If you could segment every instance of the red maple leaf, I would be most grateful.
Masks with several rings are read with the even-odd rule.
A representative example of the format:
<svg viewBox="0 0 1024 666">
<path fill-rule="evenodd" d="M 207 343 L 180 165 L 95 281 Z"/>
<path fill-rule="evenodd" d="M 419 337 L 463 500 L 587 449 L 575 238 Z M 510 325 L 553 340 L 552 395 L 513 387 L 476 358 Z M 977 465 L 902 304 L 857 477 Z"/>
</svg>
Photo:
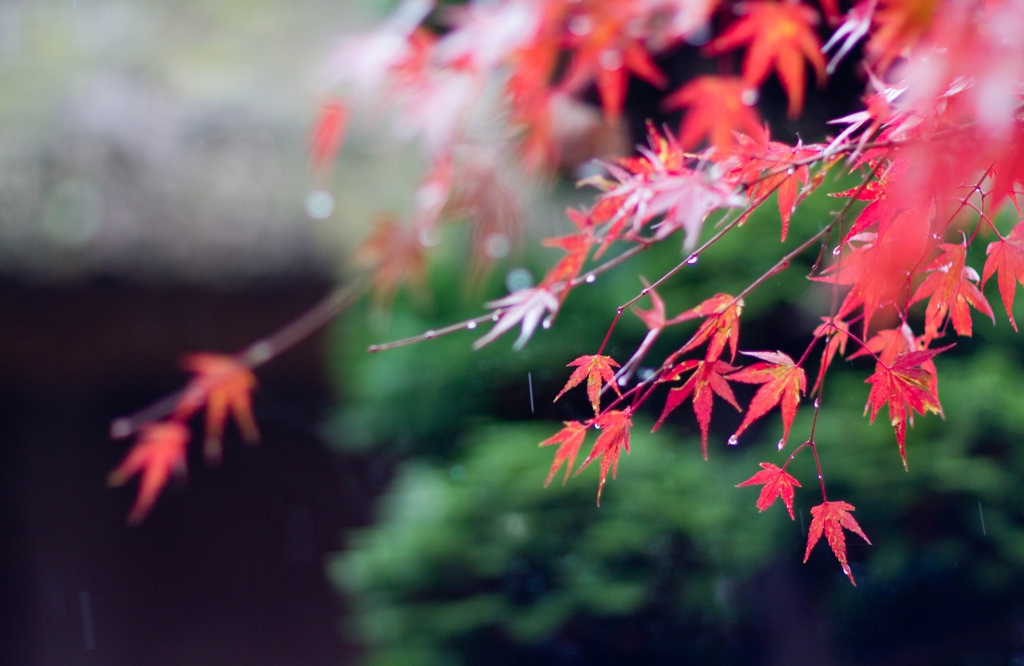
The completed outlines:
<svg viewBox="0 0 1024 666">
<path fill-rule="evenodd" d="M 562 463 L 566 462 L 565 476 L 563 480 L 563 485 L 568 479 L 580 447 L 584 441 L 588 425 L 576 421 L 564 422 L 565 427 L 553 436 L 541 442 L 540 447 L 559 444 L 551 469 L 545 483 L 545 488 L 549 485 Z"/>
<path fill-rule="evenodd" d="M 928 222 L 929 216 L 913 209 L 901 213 L 886 229 L 884 233 L 864 233 L 857 239 L 862 243 L 817 277 L 811 279 L 824 282 L 853 285 L 837 312 L 838 317 L 845 318 L 859 306 L 863 309 L 863 326 L 866 333 L 873 317 L 882 306 L 893 303 L 900 307 L 909 294 L 910 275 L 919 264 L 932 244 Z"/>
<path fill-rule="evenodd" d="M 901 353 L 890 365 L 878 361 L 874 374 L 864 382 L 872 384 L 865 410 L 871 409 L 870 419 L 872 423 L 882 406 L 888 404 L 890 420 L 898 440 L 900 455 L 906 468 L 905 439 L 907 421 L 912 418 L 914 412 L 923 415 L 928 412 L 942 414 L 942 409 L 932 387 L 933 371 L 921 367 L 936 355 L 950 348 L 952 345 L 941 348 Z"/>
<path fill-rule="evenodd" d="M 128 517 L 128 523 L 135 524 L 141 522 L 149 512 L 173 472 L 183 473 L 185 469 L 187 444 L 190 435 L 188 428 L 176 421 L 150 423 L 142 427 L 139 440 L 118 467 L 109 474 L 108 481 L 109 486 L 119 486 L 136 474 L 142 474 L 136 501 Z"/>
<path fill-rule="evenodd" d="M 748 194 L 750 200 L 759 201 L 777 190 L 777 201 L 782 225 L 781 240 L 785 241 L 792 215 L 797 205 L 819 183 L 821 174 L 813 180 L 808 164 L 798 164 L 821 154 L 819 147 L 805 147 L 799 142 L 795 147 L 770 140 L 762 149 L 744 135 L 737 139 L 741 147 L 747 147 L 746 152 L 756 156 L 742 162 L 738 177 L 739 182 L 751 185 Z M 752 207 L 741 221 L 756 208 Z"/>
<path fill-rule="evenodd" d="M 391 218 L 387 217 L 378 220 L 373 230 L 363 243 L 357 249 L 353 258 L 353 262 L 370 270 L 374 300 L 385 305 L 403 284 L 416 288 L 422 287 L 425 278 L 426 264 L 425 249 L 416 230 Z"/>
<path fill-rule="evenodd" d="M 568 390 L 578 385 L 586 378 L 587 382 L 587 394 L 595 413 L 599 413 L 600 398 L 602 382 L 610 382 L 613 389 L 619 394 L 618 386 L 613 382 L 615 372 L 613 368 L 620 365 L 610 357 L 601 355 L 584 355 L 569 363 L 567 367 L 577 367 L 563 388 L 555 398 L 555 402 Z"/>
<path fill-rule="evenodd" d="M 316 173 L 322 176 L 328 173 L 341 145 L 347 126 L 349 114 L 348 108 L 342 101 L 335 99 L 329 99 L 322 106 L 312 132 L 311 149 L 313 166 Z"/>
<path fill-rule="evenodd" d="M 841 565 L 843 572 L 847 574 L 853 584 L 856 585 L 852 572 L 847 561 L 845 536 L 841 530 L 844 528 L 860 536 L 870 545 L 871 543 L 853 517 L 849 512 L 855 510 L 854 506 L 842 501 L 826 501 L 821 504 L 811 508 L 812 520 L 808 534 L 808 540 L 804 561 L 807 561 L 813 548 L 824 532 L 828 543 Z"/>
<path fill-rule="evenodd" d="M 629 71 L 659 88 L 666 84 L 666 78 L 656 67 L 643 43 L 632 28 L 638 17 L 635 3 L 605 0 L 589 4 L 585 11 L 569 18 L 570 25 L 586 25 L 586 30 L 569 30 L 569 42 L 574 54 L 562 87 L 569 91 L 577 90 L 595 78 L 605 115 L 609 122 L 618 122 L 623 106 Z"/>
<path fill-rule="evenodd" d="M 593 448 L 576 473 L 577 475 L 596 458 L 601 457 L 599 486 L 597 496 L 597 503 L 599 507 L 601 494 L 610 470 L 613 480 L 616 476 L 618 459 L 622 449 L 629 453 L 629 430 L 632 426 L 629 409 L 610 411 L 600 415 L 594 422 L 595 427 L 602 431 Z"/>
<path fill-rule="evenodd" d="M 795 519 L 793 510 L 794 486 L 801 487 L 799 482 L 791 475 L 772 463 L 763 462 L 759 464 L 763 469 L 744 482 L 735 486 L 740 487 L 764 484 L 756 504 L 759 511 L 763 512 L 773 504 L 777 498 L 781 498 L 789 513 L 791 519 Z"/>
<path fill-rule="evenodd" d="M 738 78 L 706 75 L 695 78 L 664 99 L 663 106 L 666 110 L 688 109 L 680 127 L 680 142 L 685 149 L 692 149 L 705 139 L 722 155 L 732 154 L 737 144 L 736 133 L 740 132 L 751 137 L 754 147 L 764 143 L 766 138 L 759 115 L 753 105 L 757 93 L 749 84 Z"/>
<path fill-rule="evenodd" d="M 827 335 L 827 342 L 822 354 L 822 359 L 815 385 L 812 389 L 812 395 L 817 389 L 837 352 L 845 354 L 850 331 L 847 324 L 841 320 L 822 316 L 824 323 L 818 326 L 813 333 L 816 338 Z"/>
<path fill-rule="evenodd" d="M 939 331 L 948 313 L 957 335 L 970 337 L 972 333 L 972 323 L 969 305 L 990 317 L 994 324 L 994 312 L 976 284 L 979 278 L 975 270 L 965 265 L 967 247 L 966 240 L 961 244 L 940 244 L 943 253 L 925 269 L 931 272 L 920 285 L 911 300 L 911 304 L 930 296 L 925 315 L 925 345 L 939 335 Z"/>
<path fill-rule="evenodd" d="M 729 375 L 728 380 L 762 385 L 755 394 L 748 408 L 745 418 L 732 437 L 737 438 L 755 421 L 781 402 L 781 407 L 784 432 L 778 448 L 782 448 L 787 440 L 792 422 L 795 417 L 801 394 L 806 393 L 806 377 L 803 369 L 796 365 L 791 357 L 781 352 L 741 352 L 747 355 L 761 359 L 764 363 L 757 363 Z"/>
<path fill-rule="evenodd" d="M 1009 235 L 988 245 L 986 252 L 988 257 L 983 268 L 982 286 L 986 283 L 993 273 L 998 273 L 998 285 L 1000 293 L 1008 317 L 1016 332 L 1017 326 L 1012 312 L 1017 281 L 1024 286 L 1024 223 L 1018 223 L 1011 231 Z"/>
<path fill-rule="evenodd" d="M 259 442 L 259 434 L 252 412 L 251 393 L 256 385 L 256 379 L 249 367 L 231 356 L 209 353 L 199 353 L 185 356 L 182 364 L 186 370 L 195 373 L 195 377 L 190 381 L 175 411 L 177 418 L 186 418 L 205 404 L 207 408 L 204 453 L 208 461 L 215 462 L 220 460 L 222 453 L 221 441 L 228 412 L 231 411 L 245 440 L 250 443 Z"/>
<path fill-rule="evenodd" d="M 694 411 L 701 431 L 703 459 L 707 460 L 707 441 L 713 403 L 713 395 L 717 394 L 738 410 L 742 411 L 724 375 L 737 369 L 722 361 L 700 361 L 691 359 L 681 363 L 671 370 L 662 381 L 671 381 L 679 378 L 682 373 L 694 370 L 692 374 L 683 385 L 670 390 L 662 413 L 652 430 L 656 431 L 670 413 L 692 395 Z"/>
<path fill-rule="evenodd" d="M 699 317 L 707 317 L 692 337 L 675 355 L 681 355 L 697 347 L 710 338 L 705 360 L 712 361 L 717 360 L 728 343 L 733 360 L 737 350 L 739 330 L 739 318 L 742 312 L 743 301 L 725 293 L 710 297 L 697 306 L 674 317 L 666 325 L 671 325 Z"/>
<path fill-rule="evenodd" d="M 748 48 L 743 68 L 744 79 L 749 86 L 760 87 L 773 67 L 789 99 L 789 117 L 798 116 L 803 106 L 805 80 L 803 61 L 807 60 L 817 73 L 819 85 L 826 79 L 826 64 L 821 51 L 821 46 L 813 27 L 818 18 L 817 12 L 803 4 L 792 2 L 751 1 L 745 5 L 745 14 L 709 45 L 707 51 L 711 56 L 748 44 Z"/>
</svg>

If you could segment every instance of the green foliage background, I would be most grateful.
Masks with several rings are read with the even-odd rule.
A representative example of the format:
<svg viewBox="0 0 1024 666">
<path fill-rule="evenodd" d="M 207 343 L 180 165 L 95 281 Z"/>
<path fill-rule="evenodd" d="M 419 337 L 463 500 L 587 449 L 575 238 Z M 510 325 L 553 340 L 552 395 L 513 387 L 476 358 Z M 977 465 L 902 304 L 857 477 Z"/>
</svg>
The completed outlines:
<svg viewBox="0 0 1024 666">
<path fill-rule="evenodd" d="M 335 329 L 336 375 L 341 405 L 331 428 L 338 446 L 393 461 L 394 476 L 375 525 L 355 534 L 330 566 L 333 577 L 355 607 L 352 629 L 368 647 L 369 664 L 609 663 L 640 658 L 647 663 L 856 663 L 901 655 L 934 655 L 933 663 L 1004 663 L 1023 654 L 1018 624 L 1024 598 L 1024 498 L 1018 490 L 1023 474 L 1024 399 L 1020 341 L 1002 315 L 996 327 L 976 316 L 976 336 L 939 358 L 940 394 L 947 419 L 919 418 L 908 434 L 909 473 L 904 471 L 884 412 L 872 427 L 863 414 L 870 362 L 839 362 L 829 378 L 816 434 L 830 498 L 849 501 L 874 547 L 851 535 L 848 544 L 858 587 L 852 588 L 823 541 L 801 565 L 810 506 L 821 502 L 811 457 L 801 454 L 790 468 L 803 485 L 797 492 L 798 520 L 791 522 L 780 504 L 760 516 L 754 505 L 758 489 L 732 487 L 758 470 L 758 461 L 782 462 L 791 449 L 776 451 L 781 425 L 777 410 L 746 434 L 736 448 L 725 444 L 741 417 L 720 403 L 715 406 L 709 461 L 702 461 L 696 423 L 688 406 L 681 407 L 661 432 L 648 434 L 664 400 L 660 393 L 635 421 L 631 453 L 620 460 L 619 478 L 606 486 L 600 508 L 595 507 L 597 469 L 589 468 L 563 486 L 542 487 L 554 452 L 536 445 L 559 429 L 559 421 L 586 417 L 589 408 L 582 388 L 551 404 L 568 375 L 567 361 L 597 349 L 618 306 L 639 292 L 638 274 L 655 279 L 680 260 L 679 247 L 671 240 L 572 293 L 551 330 L 541 330 L 521 353 L 510 352 L 511 335 L 478 352 L 471 351 L 471 333 L 461 333 L 375 355 L 365 354 L 367 344 L 411 335 L 479 314 L 480 295 L 467 293 L 455 251 L 432 265 L 429 307 L 400 299 L 389 315 L 352 316 Z M 778 213 L 769 205 L 660 289 L 672 315 L 718 292 L 736 293 L 826 221 L 841 204 L 819 191 L 800 207 L 787 242 L 780 247 Z M 818 248 L 748 297 L 741 326 L 741 350 L 780 349 L 798 358 L 831 300 L 830 288 L 805 280 Z M 624 363 L 646 331 L 638 318 L 625 313 L 606 352 Z M 669 331 L 649 357 L 654 364 L 685 341 L 692 330 Z M 806 401 L 792 430 L 790 448 L 807 436 L 812 410 Z M 519 259 L 538 276 L 556 255 L 547 251 Z M 498 298 L 509 265 L 497 267 L 485 295 Z M 736 387 L 744 404 L 755 387 Z M 980 270 L 984 257 L 971 256 L 968 263 Z M 998 309 L 994 283 L 987 294 Z"/>
</svg>

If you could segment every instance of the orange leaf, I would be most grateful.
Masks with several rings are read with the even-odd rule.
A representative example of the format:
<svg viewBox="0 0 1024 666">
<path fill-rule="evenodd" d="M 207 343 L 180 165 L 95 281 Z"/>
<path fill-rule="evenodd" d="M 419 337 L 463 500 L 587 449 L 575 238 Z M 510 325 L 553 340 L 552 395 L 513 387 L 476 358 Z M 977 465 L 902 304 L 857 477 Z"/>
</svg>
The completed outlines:
<svg viewBox="0 0 1024 666">
<path fill-rule="evenodd" d="M 619 393 L 618 387 L 613 381 L 615 372 L 612 368 L 620 366 L 611 357 L 600 355 L 584 355 L 569 363 L 567 367 L 577 366 L 564 387 L 554 399 L 555 402 L 568 390 L 578 385 L 586 378 L 587 382 L 587 394 L 596 415 L 599 411 L 602 382 L 610 383 L 614 390 Z"/>
<path fill-rule="evenodd" d="M 613 478 L 616 478 L 618 458 L 622 450 L 629 452 L 629 430 L 632 426 L 629 410 L 620 411 L 616 410 L 601 414 L 595 421 L 595 427 L 602 431 L 598 438 L 593 449 L 576 473 L 577 474 L 598 457 L 601 457 L 599 489 L 597 495 L 597 505 L 600 506 L 600 497 L 610 469 Z"/>
<path fill-rule="evenodd" d="M 752 365 L 729 375 L 727 379 L 746 383 L 763 384 L 754 396 L 743 421 L 732 437 L 737 438 L 755 421 L 781 402 L 781 407 L 784 432 L 778 448 L 781 450 L 787 440 L 792 422 L 795 417 L 801 394 L 806 393 L 806 379 L 804 370 L 795 364 L 792 358 L 781 352 L 743 352 L 744 354 L 758 358 L 765 362 Z"/>
<path fill-rule="evenodd" d="M 565 427 L 553 436 L 541 442 L 538 446 L 560 445 L 555 454 L 555 458 L 545 484 L 545 488 L 549 485 L 562 463 L 566 463 L 565 476 L 563 480 L 563 485 L 567 481 L 579 450 L 585 438 L 587 426 L 577 421 L 564 422 Z"/>
<path fill-rule="evenodd" d="M 796 117 L 802 109 L 804 96 L 804 59 L 817 71 L 819 85 L 826 79 L 826 64 L 821 52 L 821 45 L 813 29 L 818 17 L 814 10 L 800 3 L 762 1 L 746 3 L 745 14 L 709 45 L 707 51 L 712 56 L 747 44 L 748 48 L 744 64 L 744 79 L 748 86 L 758 87 L 765 81 L 770 70 L 774 69 L 789 99 L 789 117 Z"/>
<path fill-rule="evenodd" d="M 652 430 L 656 432 L 668 415 L 692 394 L 694 411 L 702 434 L 702 457 L 707 460 L 707 440 L 713 402 L 713 394 L 717 394 L 738 410 L 742 411 L 723 374 L 737 369 L 721 361 L 706 361 L 688 360 L 674 367 L 663 381 L 678 379 L 679 375 L 690 370 L 695 371 L 682 386 L 674 388 L 670 391 L 662 413 Z"/>
<path fill-rule="evenodd" d="M 222 453 L 222 438 L 226 419 L 230 409 L 245 440 L 250 443 L 259 442 L 259 434 L 252 412 L 251 393 L 256 385 L 256 379 L 249 367 L 232 357 L 226 355 L 207 353 L 185 355 L 183 367 L 196 375 L 189 383 L 175 411 L 177 417 L 186 418 L 205 404 L 207 408 L 204 453 L 208 461 L 215 462 L 220 460 Z"/>
<path fill-rule="evenodd" d="M 680 128 L 680 142 L 685 149 L 692 149 L 705 139 L 722 155 L 731 154 L 736 146 L 736 131 L 751 136 L 755 145 L 764 144 L 766 137 L 757 112 L 753 106 L 757 94 L 750 85 L 737 78 L 706 75 L 695 78 L 664 99 L 663 106 L 666 110 L 688 108 Z"/>
<path fill-rule="evenodd" d="M 845 536 L 841 530 L 844 528 L 860 536 L 870 545 L 871 543 L 853 517 L 849 512 L 855 510 L 854 506 L 842 501 L 826 501 L 819 505 L 811 508 L 812 520 L 808 534 L 808 540 L 804 561 L 807 561 L 813 548 L 824 532 L 828 543 L 852 583 L 856 585 L 852 572 L 847 562 Z"/>
<path fill-rule="evenodd" d="M 994 273 L 998 273 L 998 285 L 1002 300 L 1009 319 L 1016 331 L 1017 326 L 1012 313 L 1016 286 L 1015 281 L 1024 285 L 1024 223 L 1018 223 L 1006 237 L 992 243 L 987 248 L 986 252 L 988 256 L 983 269 L 983 286 Z"/>
<path fill-rule="evenodd" d="M 952 347 L 951 345 L 942 348 L 904 353 L 899 355 L 891 365 L 877 363 L 875 373 L 865 381 L 872 384 L 865 410 L 871 409 L 871 423 L 883 405 L 888 404 L 890 420 L 896 434 L 903 463 L 906 468 L 905 442 L 906 424 L 915 411 L 922 415 L 928 412 L 942 414 L 942 409 L 931 385 L 935 372 L 922 367 L 936 355 Z"/>
<path fill-rule="evenodd" d="M 763 512 L 773 504 L 777 498 L 781 498 L 789 513 L 791 519 L 795 519 L 793 511 L 794 486 L 801 487 L 799 482 L 781 468 L 771 463 L 763 462 L 759 465 L 764 469 L 747 480 L 735 486 L 740 487 L 764 484 L 756 504 L 759 511 Z"/>
<path fill-rule="evenodd" d="M 990 317 L 994 324 L 994 314 L 989 304 L 975 283 L 979 280 L 977 273 L 965 264 L 967 247 L 966 240 L 961 244 L 941 244 L 942 253 L 926 270 L 932 271 L 919 286 L 910 302 L 915 303 L 931 295 L 925 314 L 925 346 L 937 335 L 948 314 L 958 335 L 970 337 L 972 333 L 972 323 L 969 305 Z"/>
<path fill-rule="evenodd" d="M 149 512 L 172 472 L 183 473 L 186 465 L 186 454 L 189 431 L 184 425 L 175 421 L 148 424 L 142 427 L 139 440 L 118 467 L 109 474 L 108 481 L 109 486 L 119 486 L 136 474 L 142 474 L 137 499 L 128 517 L 128 523 L 135 524 L 141 522 Z"/>
</svg>

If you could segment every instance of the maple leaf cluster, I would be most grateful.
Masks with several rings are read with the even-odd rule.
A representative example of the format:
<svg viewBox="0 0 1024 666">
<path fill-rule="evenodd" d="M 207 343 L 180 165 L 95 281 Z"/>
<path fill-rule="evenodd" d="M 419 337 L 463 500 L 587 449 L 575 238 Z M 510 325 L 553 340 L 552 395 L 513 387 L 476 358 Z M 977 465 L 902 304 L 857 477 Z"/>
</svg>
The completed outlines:
<svg viewBox="0 0 1024 666">
<path fill-rule="evenodd" d="M 822 534 L 852 582 L 843 529 L 867 539 L 845 502 L 828 498 L 815 427 L 829 369 L 837 357 L 873 360 L 864 405 L 871 422 L 886 407 L 899 456 L 906 467 L 908 429 L 915 415 L 942 414 L 935 357 L 951 347 L 951 336 L 972 336 L 974 311 L 997 320 L 983 290 L 992 276 L 1012 327 L 1016 285 L 1024 283 L 1024 229 L 1017 198 L 1024 172 L 1024 7 L 1012 0 L 859 0 L 843 7 L 834 0 L 813 4 L 797 0 L 501 0 L 441 10 L 428 0 L 405 0 L 378 29 L 342 40 L 323 75 L 332 87 L 312 134 L 312 168 L 322 186 L 352 118 L 367 114 L 421 147 L 425 165 L 408 219 L 384 216 L 357 251 L 358 279 L 383 304 L 403 287 L 423 288 L 428 252 L 438 242 L 441 225 L 467 220 L 474 240 L 470 274 L 477 275 L 521 241 L 523 202 L 513 174 L 552 174 L 575 137 L 621 123 L 628 89 L 638 79 L 664 91 L 663 109 L 684 111 L 677 132 L 649 125 L 647 142 L 635 155 L 602 159 L 599 174 L 581 182 L 597 193 L 591 206 L 566 211 L 573 233 L 542 241 L 562 254 L 536 284 L 489 301 L 490 313 L 409 339 L 373 346 L 375 352 L 492 322 L 476 349 L 518 328 L 517 350 L 540 329 L 550 328 L 571 291 L 679 232 L 683 255 L 679 264 L 619 308 L 600 347 L 571 361 L 572 375 L 555 400 L 584 383 L 594 418 L 569 421 L 541 446 L 558 446 L 547 482 L 565 465 L 567 480 L 591 427 L 600 433 L 576 474 L 600 458 L 598 499 L 629 443 L 634 415 L 648 402 L 663 399 L 655 430 L 676 419 L 678 406 L 691 402 L 706 459 L 716 398 L 744 415 L 727 442 L 731 446 L 777 408 L 782 419 L 778 451 L 785 449 L 803 402 L 813 404 L 813 422 L 781 466 L 769 462 L 740 486 L 764 485 L 755 507 L 763 511 L 780 497 L 792 517 L 795 480 L 786 469 L 797 454 L 810 451 L 819 472 L 822 503 L 812 508 L 806 558 Z M 206 404 L 208 416 L 207 456 L 217 457 L 225 411 L 232 408 L 244 435 L 254 435 L 248 400 L 253 363 L 227 373 L 222 359 L 191 364 L 197 375 L 164 428 L 144 430 L 139 445 L 111 480 L 145 469 L 137 512 L 145 513 L 183 453 L 188 431 L 175 426 Z M 765 234 L 744 224 L 774 196 L 780 223 L 779 261 L 738 294 L 714 294 L 672 316 L 657 290 L 729 234 Z M 744 297 L 816 252 L 808 279 L 833 297 L 802 354 L 739 349 Z M 833 136 L 819 143 L 774 141 L 757 112 L 758 89 L 772 76 L 783 86 L 791 118 L 801 114 L 809 79 L 819 86 L 862 43 L 863 110 L 832 120 Z M 823 183 L 853 175 L 859 185 L 835 194 L 834 216 L 818 222 L 817 231 L 794 241 L 790 222 L 804 199 Z M 699 44 L 702 56 L 718 58 L 720 74 L 695 76 L 672 89 L 659 59 L 686 44 Z M 619 315 L 631 309 L 649 330 L 631 357 L 621 365 L 604 350 Z M 654 372 L 629 386 L 632 376 L 659 339 L 680 335 Z M 732 390 L 734 382 L 758 386 L 750 402 L 743 406 Z M 970 265 L 974 243 L 987 255 L 980 273 Z M 585 106 L 589 89 L 596 90 L 600 113 Z M 728 72 L 729 54 L 741 51 L 735 72 Z M 1009 228 L 996 216 L 1013 206 Z M 650 297 L 651 310 L 634 307 Z"/>
</svg>

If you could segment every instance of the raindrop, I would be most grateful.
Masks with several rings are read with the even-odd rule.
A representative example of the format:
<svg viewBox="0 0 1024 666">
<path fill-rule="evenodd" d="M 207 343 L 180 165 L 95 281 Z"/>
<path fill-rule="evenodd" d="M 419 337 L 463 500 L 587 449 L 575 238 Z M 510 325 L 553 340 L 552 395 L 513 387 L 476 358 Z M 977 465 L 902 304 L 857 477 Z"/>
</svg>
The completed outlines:
<svg viewBox="0 0 1024 666">
<path fill-rule="evenodd" d="M 418 235 L 419 243 L 425 247 L 434 247 L 440 244 L 440 235 L 436 229 L 429 227 L 421 229 Z"/>
<path fill-rule="evenodd" d="M 589 17 L 585 16 L 575 16 L 569 21 L 568 28 L 571 33 L 578 36 L 582 36 L 588 34 L 592 28 L 592 23 Z"/>
<path fill-rule="evenodd" d="M 620 377 L 617 381 L 618 386 L 623 387 L 625 387 L 628 383 L 628 378 L 624 376 Z"/>
<path fill-rule="evenodd" d="M 491 316 L 491 320 L 494 322 L 496 322 L 499 320 L 500 316 L 500 315 L 496 313 Z"/>
<path fill-rule="evenodd" d="M 465 475 L 465 470 L 462 465 L 456 464 L 451 467 L 449 471 L 451 478 L 457 480 L 461 480 Z"/>
<path fill-rule="evenodd" d="M 733 446 L 739 445 L 738 444 L 738 437 L 735 435 L 733 435 L 729 437 L 728 441 L 728 445 Z"/>
<path fill-rule="evenodd" d="M 509 252 L 510 246 L 508 238 L 504 233 L 494 233 L 487 236 L 484 243 L 484 248 L 487 255 L 494 259 L 499 259 L 505 257 Z"/>
<path fill-rule="evenodd" d="M 843 572 L 848 576 L 852 575 L 851 574 L 851 570 L 848 564 L 843 564 L 842 567 Z"/>
<path fill-rule="evenodd" d="M 466 329 L 471 330 L 475 329 L 477 327 L 477 323 L 474 321 L 468 321 L 466 325 Z"/>
<path fill-rule="evenodd" d="M 789 167 L 787 170 L 787 174 L 790 175 L 794 175 L 795 173 L 795 168 L 793 167 Z"/>
<path fill-rule="evenodd" d="M 305 210 L 308 216 L 314 219 L 320 220 L 325 219 L 333 213 L 335 205 L 333 196 L 328 192 L 319 190 L 309 192 L 306 198 L 305 203 Z"/>
<path fill-rule="evenodd" d="M 271 343 L 264 340 L 253 344 L 250 348 L 248 354 L 248 359 L 251 364 L 255 365 L 259 365 L 266 362 L 272 358 L 273 354 L 273 347 Z"/>
<path fill-rule="evenodd" d="M 785 442 L 783 439 L 780 439 L 777 444 L 777 449 L 781 451 L 784 448 Z"/>
<path fill-rule="evenodd" d="M 698 260 L 698 255 L 694 254 L 693 254 L 686 260 L 686 264 L 693 265 L 697 264 Z"/>
<path fill-rule="evenodd" d="M 422 335 L 426 339 L 431 339 L 435 337 L 437 333 L 433 330 L 428 330 Z"/>
<path fill-rule="evenodd" d="M 741 102 L 748 106 L 752 106 L 757 103 L 758 99 L 758 92 L 754 89 L 746 89 L 741 94 Z"/>
<path fill-rule="evenodd" d="M 653 369 L 649 368 L 641 368 L 637 374 L 641 381 L 646 381 L 653 377 L 655 373 Z"/>
<path fill-rule="evenodd" d="M 552 325 L 552 321 L 550 317 L 549 318 L 545 318 L 542 322 L 542 328 L 545 329 L 549 329 Z"/>
<path fill-rule="evenodd" d="M 839 255 L 841 251 L 841 247 L 839 246 L 838 246 L 832 251 L 833 256 L 839 256 Z"/>
<path fill-rule="evenodd" d="M 110 434 L 111 438 L 116 439 L 120 439 L 126 437 L 131 434 L 132 430 L 131 424 L 129 420 L 125 418 L 119 418 L 111 423 Z"/>
<path fill-rule="evenodd" d="M 599 63 L 602 68 L 606 70 L 613 71 L 621 69 L 623 65 L 623 58 L 620 52 L 616 49 L 606 49 L 599 54 Z"/>
<path fill-rule="evenodd" d="M 816 398 L 813 404 L 813 406 L 815 409 L 819 409 L 820 407 L 820 398 Z"/>
<path fill-rule="evenodd" d="M 596 277 L 592 272 L 585 277 L 585 282 L 589 284 L 594 283 L 596 279 Z"/>
<path fill-rule="evenodd" d="M 600 430 L 601 428 L 600 424 L 596 423 L 595 422 L 594 427 L 595 429 Z"/>
<path fill-rule="evenodd" d="M 509 292 L 514 292 L 522 289 L 526 289 L 533 286 L 533 278 L 531 273 L 526 269 L 521 267 L 510 270 L 506 276 L 505 281 L 505 285 Z"/>
</svg>

